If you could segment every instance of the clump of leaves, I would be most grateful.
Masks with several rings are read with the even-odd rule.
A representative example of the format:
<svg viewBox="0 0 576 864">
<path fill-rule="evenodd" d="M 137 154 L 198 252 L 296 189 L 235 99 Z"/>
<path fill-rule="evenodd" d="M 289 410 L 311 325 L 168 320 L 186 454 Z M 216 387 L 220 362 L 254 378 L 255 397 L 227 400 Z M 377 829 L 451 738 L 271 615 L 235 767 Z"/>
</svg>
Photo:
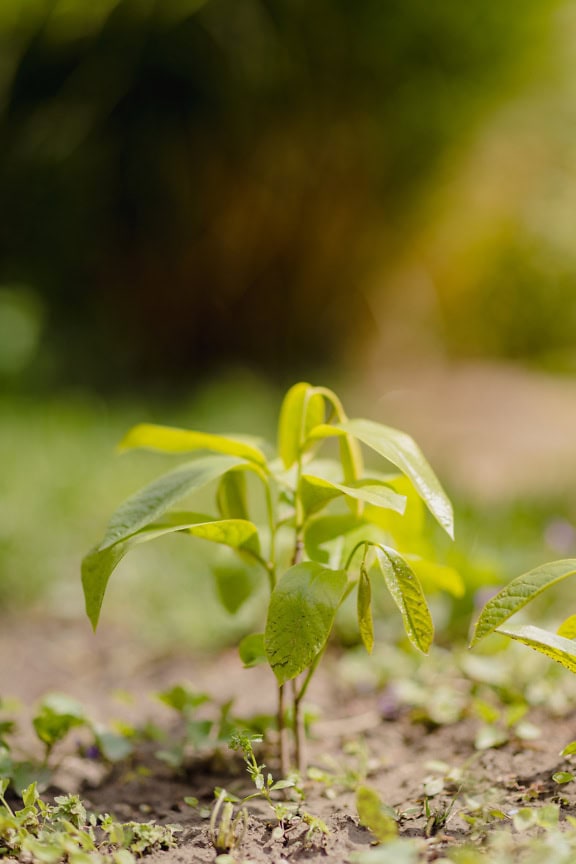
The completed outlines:
<svg viewBox="0 0 576 864">
<path fill-rule="evenodd" d="M 273 455 L 259 440 L 210 434 L 149 424 L 134 426 L 121 443 L 121 450 L 140 448 L 178 455 L 210 450 L 164 475 L 127 500 L 112 517 L 102 540 L 83 560 L 82 577 L 87 615 L 96 628 L 109 578 L 124 556 L 136 545 L 173 533 L 209 540 L 232 550 L 226 567 L 214 567 L 220 596 L 228 611 L 235 612 L 253 591 L 258 571 L 267 579 L 270 593 L 264 630 L 244 638 L 239 651 L 246 666 L 267 662 L 277 678 L 281 768 L 285 776 L 290 762 L 286 715 L 293 716 L 294 761 L 299 769 L 303 766 L 302 701 L 329 639 L 337 611 L 349 594 L 356 591 L 359 634 L 368 652 L 374 643 L 371 593 L 374 577 L 383 580 L 400 611 L 408 638 L 419 651 L 428 652 L 433 636 L 433 623 L 421 584 L 449 586 L 452 572 L 430 564 L 422 555 L 423 502 L 451 537 L 454 531 L 451 503 L 416 443 L 405 433 L 372 421 L 348 418 L 335 392 L 301 382 L 288 391 L 282 405 L 278 427 L 278 453 Z M 184 498 L 211 483 L 216 483 L 216 515 L 174 509 Z M 248 476 L 261 488 L 266 516 L 264 526 L 251 521 L 255 507 Z M 364 470 L 361 444 L 385 459 L 386 473 Z M 319 450 L 329 441 L 337 442 L 339 458 L 318 459 Z"/>
<path fill-rule="evenodd" d="M 576 672 L 576 616 L 572 614 L 562 622 L 555 634 L 531 624 L 518 627 L 502 627 L 506 621 L 537 597 L 568 577 L 576 574 L 576 559 L 565 559 L 540 566 L 514 579 L 487 602 L 482 610 L 475 627 L 471 645 L 475 645 L 479 641 L 494 632 L 501 633 L 531 648 L 563 665 L 572 672 Z"/>
<path fill-rule="evenodd" d="M 70 861 L 74 864 L 135 864 L 136 856 L 174 846 L 176 826 L 160 826 L 153 823 L 119 823 L 108 815 L 100 817 L 88 815 L 78 795 L 57 796 L 51 805 L 40 798 L 35 782 L 22 793 L 23 808 L 16 810 L 11 808 L 5 797 L 9 782 L 6 778 L 0 781 L 0 858 L 26 862 L 31 860 L 51 864 Z"/>
</svg>

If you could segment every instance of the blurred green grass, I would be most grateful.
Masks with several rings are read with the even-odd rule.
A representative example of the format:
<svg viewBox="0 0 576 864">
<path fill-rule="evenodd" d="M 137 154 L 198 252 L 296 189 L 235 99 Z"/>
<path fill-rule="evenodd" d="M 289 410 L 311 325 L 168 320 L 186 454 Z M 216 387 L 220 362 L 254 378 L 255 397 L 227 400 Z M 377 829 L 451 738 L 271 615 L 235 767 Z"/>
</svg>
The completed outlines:
<svg viewBox="0 0 576 864">
<path fill-rule="evenodd" d="M 36 400 L 4 396 L 0 401 L 0 451 L 4 454 L 0 483 L 0 607 L 5 615 L 33 609 L 68 618 L 84 615 L 79 561 L 101 535 L 110 514 L 126 497 L 175 463 L 171 458 L 149 453 L 115 454 L 114 447 L 130 425 L 145 420 L 213 431 L 257 434 L 272 441 L 281 395 L 253 377 L 240 375 L 208 386 L 179 406 L 165 402 L 124 401 L 110 402 L 80 393 Z M 188 538 L 172 537 L 136 551 L 123 562 L 113 579 L 103 609 L 103 623 L 124 626 L 161 645 L 180 643 L 206 650 L 231 643 L 261 619 L 263 596 L 258 595 L 234 618 L 220 608 L 209 566 L 215 547 Z M 564 500 L 509 500 L 487 507 L 461 499 L 456 502 L 457 543 L 450 544 L 429 524 L 439 559 L 459 569 L 468 587 L 464 598 L 432 598 L 440 641 L 464 638 L 484 588 L 497 585 L 542 562 L 576 553 L 570 533 L 570 505 Z M 556 608 L 565 612 L 571 590 L 568 584 L 545 602 L 545 614 L 554 616 Z M 565 526 L 569 545 L 561 553 L 551 545 L 550 526 Z M 212 510 L 213 490 L 208 490 L 197 508 Z M 350 620 L 342 627 L 344 641 L 355 638 Z"/>
</svg>

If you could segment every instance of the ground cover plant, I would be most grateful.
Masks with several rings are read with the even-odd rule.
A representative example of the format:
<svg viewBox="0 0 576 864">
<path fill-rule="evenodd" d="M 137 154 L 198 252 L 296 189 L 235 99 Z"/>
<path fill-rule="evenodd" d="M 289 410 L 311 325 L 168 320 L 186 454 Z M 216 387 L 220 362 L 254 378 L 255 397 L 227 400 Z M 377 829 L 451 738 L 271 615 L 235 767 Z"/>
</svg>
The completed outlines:
<svg viewBox="0 0 576 864">
<path fill-rule="evenodd" d="M 270 592 L 264 631 L 247 636 L 240 645 L 240 655 L 246 665 L 268 662 L 277 680 L 279 749 L 282 775 L 286 775 L 292 760 L 287 734 L 290 727 L 294 738 L 293 760 L 298 770 L 303 768 L 302 701 L 328 641 L 337 611 L 351 593 L 356 591 L 358 626 L 365 648 L 371 652 L 374 641 L 371 597 L 373 573 L 377 568 L 400 611 L 407 636 L 415 647 L 426 654 L 433 638 L 433 622 L 417 573 L 419 569 L 433 582 L 439 571 L 417 556 L 421 498 L 448 535 L 453 536 L 452 505 L 416 443 L 405 433 L 368 420 L 349 420 L 337 395 L 327 388 L 300 383 L 289 389 L 282 404 L 278 426 L 278 453 L 268 456 L 260 440 L 224 436 L 148 424 L 134 426 L 120 444 L 122 450 L 141 448 L 176 454 L 208 451 L 154 481 L 122 504 L 112 517 L 102 541 L 83 559 L 82 576 L 87 615 L 95 629 L 110 576 L 130 548 L 168 534 L 183 533 L 227 546 L 241 559 L 242 567 L 231 562 L 216 572 L 224 605 L 234 612 L 252 592 L 254 569 L 266 575 Z M 215 481 L 218 516 L 173 509 L 182 499 Z M 265 517 L 263 526 L 253 522 L 245 475 L 255 475 L 263 490 Z M 373 450 L 400 473 L 365 471 L 360 443 Z M 339 443 L 339 458 L 318 458 L 319 449 L 333 438 Z M 330 512 L 343 498 L 348 508 Z"/>
</svg>

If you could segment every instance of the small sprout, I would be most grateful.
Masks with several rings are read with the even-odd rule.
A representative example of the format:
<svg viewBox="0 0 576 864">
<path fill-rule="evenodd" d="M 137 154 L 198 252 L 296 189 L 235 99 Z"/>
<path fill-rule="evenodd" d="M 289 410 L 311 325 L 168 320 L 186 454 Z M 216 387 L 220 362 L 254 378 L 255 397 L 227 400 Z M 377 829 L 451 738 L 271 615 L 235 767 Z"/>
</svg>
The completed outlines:
<svg viewBox="0 0 576 864">
<path fill-rule="evenodd" d="M 242 806 L 235 815 L 233 802 L 227 797 L 226 790 L 220 789 L 210 817 L 210 837 L 215 850 L 220 853 L 228 853 L 240 846 L 246 834 L 248 825 L 248 815 L 246 809 Z"/>
</svg>

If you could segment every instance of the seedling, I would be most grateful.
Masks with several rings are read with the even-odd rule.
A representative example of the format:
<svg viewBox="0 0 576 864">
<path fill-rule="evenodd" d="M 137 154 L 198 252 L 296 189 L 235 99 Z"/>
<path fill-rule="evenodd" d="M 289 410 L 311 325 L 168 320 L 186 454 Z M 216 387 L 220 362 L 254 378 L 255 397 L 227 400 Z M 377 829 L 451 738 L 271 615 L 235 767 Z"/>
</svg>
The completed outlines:
<svg viewBox="0 0 576 864">
<path fill-rule="evenodd" d="M 305 842 L 310 844 L 315 834 L 325 837 L 330 831 L 322 820 L 302 808 L 303 792 L 294 776 L 276 781 L 263 763 L 259 763 L 254 751 L 254 745 L 262 742 L 262 736 L 241 732 L 235 732 L 230 739 L 230 748 L 241 752 L 249 775 L 255 787 L 255 792 L 241 799 L 235 799 L 223 790 L 219 790 L 217 804 L 222 796 L 232 805 L 236 802 L 241 807 L 238 816 L 244 811 L 245 802 L 260 798 L 265 800 L 278 824 L 272 832 L 272 839 L 282 839 L 286 833 L 296 825 L 304 823 L 307 827 Z M 272 794 L 288 790 L 292 790 L 298 800 L 290 802 L 285 800 L 276 801 Z M 229 810 L 229 820 L 233 813 Z"/>
<path fill-rule="evenodd" d="M 559 627 L 556 634 L 532 625 L 506 628 L 502 626 L 508 619 L 534 599 L 566 578 L 576 574 L 576 559 L 565 559 L 540 566 L 516 578 L 488 601 L 482 610 L 476 625 L 471 643 L 473 645 L 493 632 L 501 633 L 545 655 L 561 664 L 571 671 L 576 673 L 576 615 L 570 615 Z"/>
<path fill-rule="evenodd" d="M 349 420 L 335 392 L 300 382 L 288 391 L 280 412 L 277 456 L 272 455 L 257 441 L 147 424 L 135 426 L 119 445 L 123 451 L 139 448 L 175 454 L 209 451 L 165 474 L 123 503 L 112 517 L 102 540 L 83 560 L 82 578 L 87 614 L 95 629 L 111 573 L 133 546 L 176 532 L 222 544 L 235 554 L 237 578 L 219 579 L 220 595 L 229 611 L 236 611 L 253 590 L 254 580 L 241 577 L 259 572 L 268 580 L 270 594 L 264 631 L 243 639 L 239 650 L 245 665 L 267 662 L 277 679 L 281 770 L 285 777 L 290 765 L 287 719 L 291 702 L 295 765 L 303 768 L 302 701 L 327 644 L 339 606 L 356 590 L 360 637 L 369 652 L 374 642 L 371 595 L 374 569 L 387 586 L 400 611 L 408 638 L 419 651 L 428 652 L 433 636 L 433 624 L 418 573 L 433 583 L 440 572 L 415 554 L 421 550 L 422 501 L 451 537 L 453 533 L 452 505 L 414 440 L 400 431 L 368 420 Z M 183 499 L 210 483 L 216 483 L 217 516 L 174 509 Z M 364 472 L 361 443 L 399 470 L 395 473 Z M 265 524 L 258 527 L 251 519 L 254 508 L 246 476 L 254 477 L 263 491 Z M 318 459 L 318 450 L 330 440 L 339 444 L 339 458 Z"/>
<path fill-rule="evenodd" d="M 66 861 L 84 864 L 89 861 L 96 861 L 100 864 L 135 864 L 136 858 L 145 853 L 167 849 L 175 845 L 174 835 L 178 828 L 170 825 L 161 826 L 154 823 L 119 823 L 107 814 L 101 817 L 88 815 L 78 795 L 57 796 L 51 805 L 40 798 L 35 782 L 22 792 L 23 808 L 14 811 L 8 803 L 5 796 L 9 781 L 0 779 L 0 857 L 6 856 L 10 860 L 35 861 L 53 864 Z"/>
</svg>

